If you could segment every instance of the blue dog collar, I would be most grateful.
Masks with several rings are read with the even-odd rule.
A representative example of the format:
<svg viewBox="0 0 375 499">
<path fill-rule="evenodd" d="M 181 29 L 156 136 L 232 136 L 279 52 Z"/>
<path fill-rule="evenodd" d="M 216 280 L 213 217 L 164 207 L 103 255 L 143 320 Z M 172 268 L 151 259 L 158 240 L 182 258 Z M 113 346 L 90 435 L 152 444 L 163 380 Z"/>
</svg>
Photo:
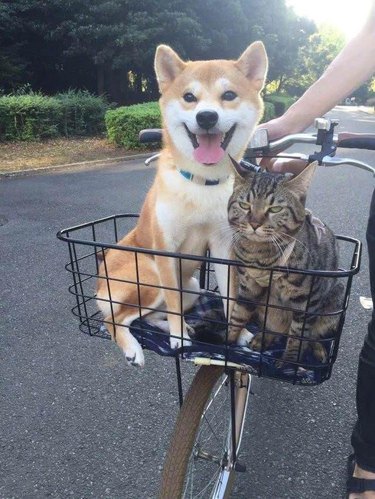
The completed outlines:
<svg viewBox="0 0 375 499">
<path fill-rule="evenodd" d="M 228 176 L 213 180 L 206 179 L 203 177 L 196 175 L 184 170 L 178 170 L 179 173 L 185 178 L 197 184 L 201 185 L 210 186 L 217 185 L 224 182 L 228 179 Z"/>
</svg>

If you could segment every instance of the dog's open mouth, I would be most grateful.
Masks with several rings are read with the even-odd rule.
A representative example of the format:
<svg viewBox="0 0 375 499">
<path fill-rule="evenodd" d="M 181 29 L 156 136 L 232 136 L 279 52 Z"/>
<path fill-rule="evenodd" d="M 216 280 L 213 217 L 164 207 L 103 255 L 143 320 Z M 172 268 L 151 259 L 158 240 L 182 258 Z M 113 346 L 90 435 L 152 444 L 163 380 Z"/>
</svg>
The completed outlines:
<svg viewBox="0 0 375 499">
<path fill-rule="evenodd" d="M 200 135 L 196 135 L 191 132 L 185 123 L 184 126 L 194 148 L 193 156 L 196 161 L 206 165 L 212 165 L 217 163 L 224 157 L 225 151 L 235 131 L 236 125 L 233 125 L 225 135 L 223 133 L 213 134 L 207 133 Z"/>
</svg>

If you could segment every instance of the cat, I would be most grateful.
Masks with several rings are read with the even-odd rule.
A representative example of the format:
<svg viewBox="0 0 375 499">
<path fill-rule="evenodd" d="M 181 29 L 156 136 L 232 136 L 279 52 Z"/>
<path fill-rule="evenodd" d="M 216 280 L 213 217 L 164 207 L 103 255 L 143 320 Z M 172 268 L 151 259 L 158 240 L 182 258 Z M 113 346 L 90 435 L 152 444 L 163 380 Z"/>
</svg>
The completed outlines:
<svg viewBox="0 0 375 499">
<path fill-rule="evenodd" d="M 237 172 L 233 193 L 228 204 L 228 219 L 233 232 L 233 250 L 236 258 L 250 267 L 237 267 L 238 295 L 231 314 L 228 335 L 229 341 L 247 345 L 249 334 L 245 327 L 252 319 L 257 319 L 266 332 L 253 337 L 250 345 L 253 350 L 264 351 L 282 334 L 287 336 L 286 346 L 281 358 L 277 363 L 278 368 L 287 363 L 300 362 L 309 347 L 317 360 L 323 363 L 327 361 L 327 351 L 318 340 L 335 333 L 340 315 L 321 315 L 340 310 L 343 306 L 344 288 L 338 278 L 314 277 L 305 274 L 285 271 L 274 272 L 268 301 L 272 307 L 261 306 L 266 303 L 271 273 L 269 267 L 281 266 L 287 269 L 338 270 L 338 249 L 334 233 L 305 209 L 306 194 L 316 168 L 316 162 L 309 165 L 297 176 L 279 174 L 244 172 L 240 165 L 232 160 Z"/>
</svg>

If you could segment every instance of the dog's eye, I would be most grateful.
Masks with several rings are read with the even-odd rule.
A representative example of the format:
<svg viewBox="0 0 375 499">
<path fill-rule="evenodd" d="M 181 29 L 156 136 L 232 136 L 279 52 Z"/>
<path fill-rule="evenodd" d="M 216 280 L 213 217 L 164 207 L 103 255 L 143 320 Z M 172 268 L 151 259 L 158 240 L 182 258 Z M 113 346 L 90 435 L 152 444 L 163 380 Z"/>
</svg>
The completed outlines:
<svg viewBox="0 0 375 499">
<path fill-rule="evenodd" d="M 188 92 L 183 95 L 183 100 L 184 98 L 185 102 L 191 103 L 192 102 L 196 102 L 197 100 L 197 98 L 190 92 Z"/>
<path fill-rule="evenodd" d="M 231 91 L 227 91 L 223 93 L 221 97 L 222 99 L 223 100 L 230 101 L 234 100 L 237 96 L 237 94 L 235 92 Z"/>
</svg>

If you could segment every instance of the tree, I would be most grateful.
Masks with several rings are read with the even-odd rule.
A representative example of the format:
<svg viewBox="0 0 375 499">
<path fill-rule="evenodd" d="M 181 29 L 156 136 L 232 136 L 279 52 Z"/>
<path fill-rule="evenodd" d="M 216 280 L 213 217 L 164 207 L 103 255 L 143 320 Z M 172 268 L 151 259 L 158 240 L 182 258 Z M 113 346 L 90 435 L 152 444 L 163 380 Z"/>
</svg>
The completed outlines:
<svg viewBox="0 0 375 499">
<path fill-rule="evenodd" d="M 299 52 L 314 28 L 310 22 L 297 17 L 292 10 L 286 7 L 285 0 L 193 0 L 187 2 L 180 0 L 70 0 L 66 3 L 59 0 L 5 0 L 5 5 L 13 11 L 14 31 L 23 37 L 22 60 L 27 72 L 24 77 L 33 87 L 50 93 L 69 88 L 86 88 L 101 94 L 105 93 L 117 102 L 126 103 L 155 99 L 158 94 L 153 68 L 153 60 L 156 47 L 159 43 L 167 43 L 174 47 L 181 56 L 188 59 L 237 58 L 250 42 L 259 39 L 264 40 L 270 59 L 270 79 L 278 79 L 280 87 L 294 69 L 295 62 Z M 8 45 L 13 54 L 18 52 L 15 40 L 8 29 Z M 2 73 L 16 84 L 16 72 L 12 77 L 4 62 Z"/>
<path fill-rule="evenodd" d="M 300 63 L 293 74 L 289 78 L 285 85 L 286 89 L 292 94 L 299 95 L 320 77 L 324 71 L 344 46 L 345 44 L 345 39 L 343 34 L 335 28 L 328 26 L 321 26 L 318 32 L 311 35 L 308 40 L 307 44 L 301 48 L 300 57 Z"/>
<path fill-rule="evenodd" d="M 0 38 L 2 45 L 0 56 L 0 89 L 7 91 L 11 91 L 18 84 L 22 82 L 22 73 L 25 69 L 26 64 L 21 55 L 24 44 L 16 39 L 20 31 L 21 25 L 15 14 L 15 8 L 11 3 L 3 2 L 0 5 Z"/>
</svg>

